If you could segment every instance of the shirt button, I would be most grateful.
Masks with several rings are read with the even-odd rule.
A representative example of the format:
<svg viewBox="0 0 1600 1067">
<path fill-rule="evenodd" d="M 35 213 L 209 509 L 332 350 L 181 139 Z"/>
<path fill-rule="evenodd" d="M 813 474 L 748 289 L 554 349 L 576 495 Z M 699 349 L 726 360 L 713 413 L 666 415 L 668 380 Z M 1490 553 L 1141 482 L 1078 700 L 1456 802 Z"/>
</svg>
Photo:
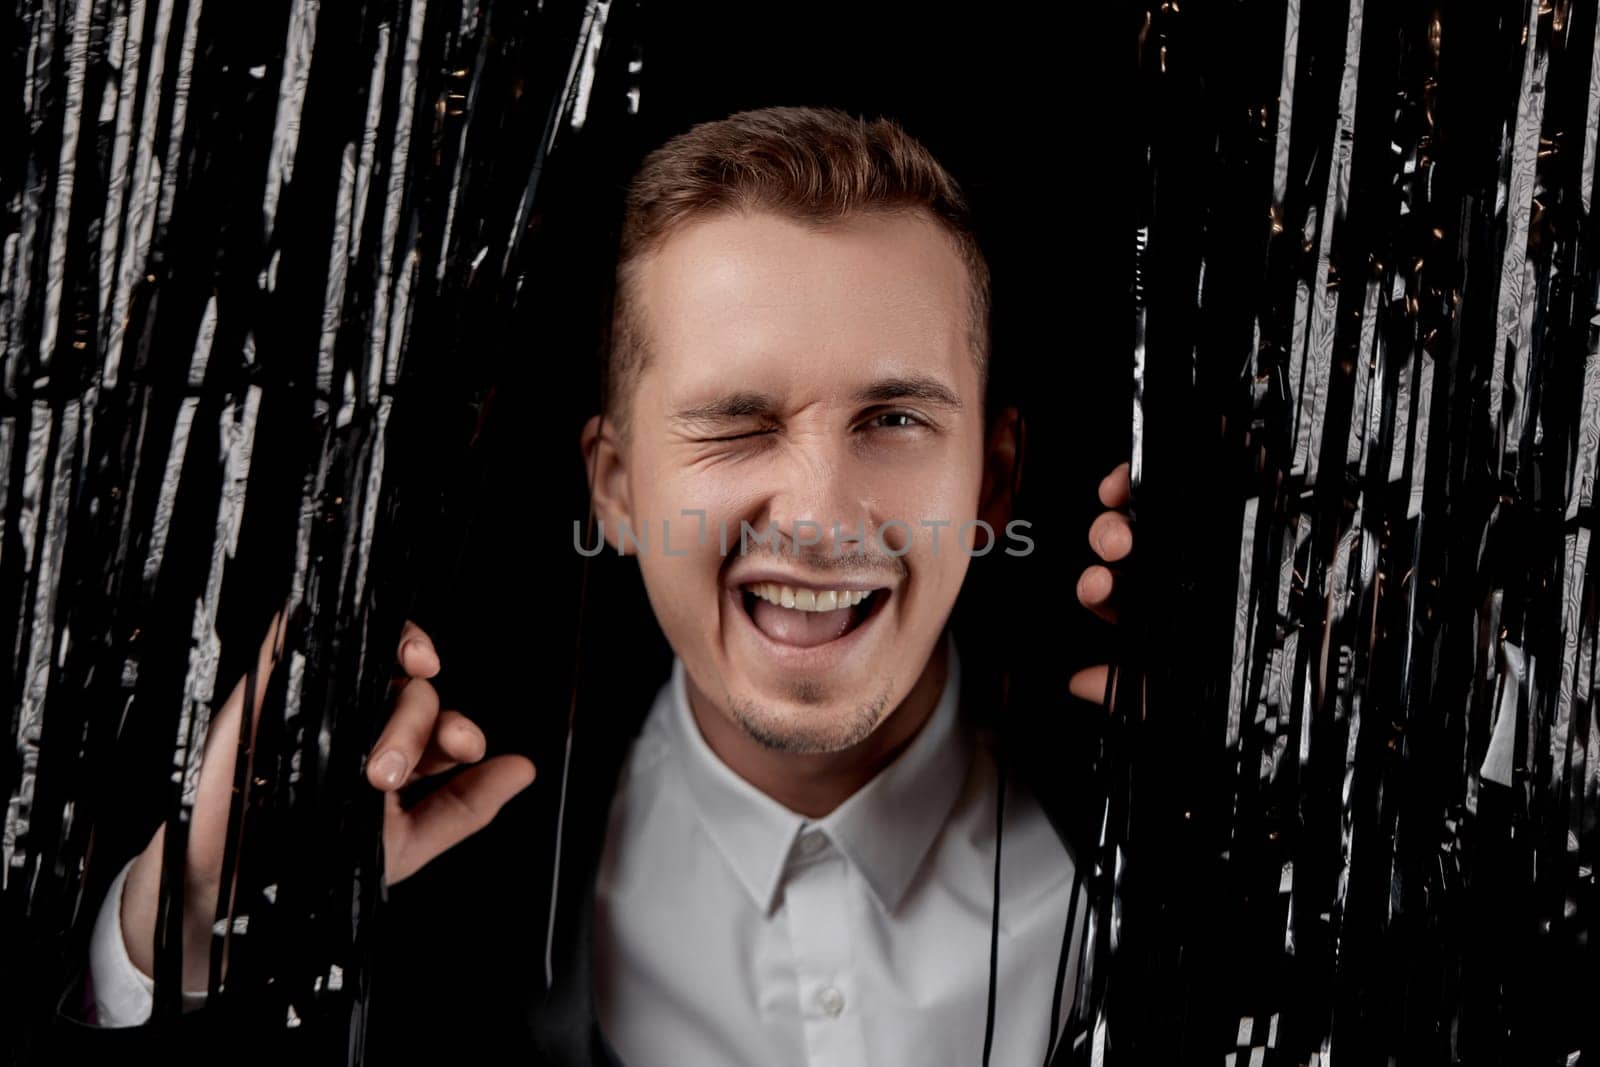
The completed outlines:
<svg viewBox="0 0 1600 1067">
<path fill-rule="evenodd" d="M 801 853 L 806 856 L 812 856 L 821 851 L 826 845 L 826 837 L 821 831 L 809 830 L 801 835 L 799 844 Z"/>
<path fill-rule="evenodd" d="M 834 986 L 825 986 L 817 994 L 818 1005 L 829 1017 L 837 1017 L 843 1010 L 845 1002 L 842 992 Z"/>
</svg>

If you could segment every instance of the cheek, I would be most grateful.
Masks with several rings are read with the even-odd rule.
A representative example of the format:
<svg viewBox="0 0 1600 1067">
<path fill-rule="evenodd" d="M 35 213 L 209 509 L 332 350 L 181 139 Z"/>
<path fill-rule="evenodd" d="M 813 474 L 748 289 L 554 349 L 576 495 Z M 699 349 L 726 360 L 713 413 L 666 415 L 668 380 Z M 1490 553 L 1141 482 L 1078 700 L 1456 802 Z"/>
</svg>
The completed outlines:
<svg viewBox="0 0 1600 1067">
<path fill-rule="evenodd" d="M 647 500 L 654 520 L 671 519 L 675 529 L 680 524 L 690 533 L 697 532 L 702 521 L 697 512 L 705 512 L 705 522 L 711 525 L 713 542 L 716 522 L 730 514 L 737 516 L 737 509 L 759 490 L 762 480 L 756 465 L 713 464 L 698 466 L 662 462 L 640 468 L 637 486 L 638 499 Z"/>
<path fill-rule="evenodd" d="M 894 518 L 909 527 L 909 549 L 902 557 L 911 577 L 903 607 L 909 608 L 912 625 L 926 624 L 929 629 L 941 625 L 961 589 L 971 558 L 963 548 L 960 530 L 975 518 L 979 484 L 975 473 L 956 463 L 943 468 L 923 469 L 899 481 L 891 495 L 881 500 L 880 524 Z M 884 537 L 896 548 L 903 546 L 907 528 L 896 527 Z"/>
<path fill-rule="evenodd" d="M 658 524 L 652 531 L 652 542 L 640 561 L 641 573 L 655 618 L 675 651 L 687 659 L 698 661 L 698 650 L 715 643 L 722 618 L 721 586 L 715 527 L 710 530 L 708 551 L 697 544 L 698 521 L 691 519 L 670 522 L 667 527 L 668 541 L 661 541 L 662 527 Z M 665 553 L 670 544 L 671 556 Z"/>
<path fill-rule="evenodd" d="M 911 528 L 913 546 L 911 554 L 933 553 L 936 537 L 940 562 L 956 540 L 957 531 L 975 518 L 980 486 L 980 472 L 975 464 L 948 462 L 923 464 L 916 469 L 901 471 L 896 478 L 879 480 L 881 491 L 876 499 L 878 521 L 899 520 Z"/>
<path fill-rule="evenodd" d="M 921 532 L 912 553 L 906 557 L 912 577 L 910 602 L 917 603 L 920 612 L 936 606 L 947 608 L 953 604 L 964 580 L 970 561 L 970 554 L 957 532 L 965 520 L 953 520 L 950 525 L 937 528 L 937 541 L 933 528 Z"/>
<path fill-rule="evenodd" d="M 740 555 L 741 522 L 748 522 L 758 533 L 765 528 L 759 516 L 775 482 L 771 464 L 755 463 L 716 465 L 698 470 L 661 470 L 653 494 L 659 513 L 671 522 L 673 550 L 687 553 L 687 557 L 668 561 L 695 573 L 699 580 L 720 582 L 722 567 Z"/>
<path fill-rule="evenodd" d="M 645 464 L 634 468 L 635 476 L 631 490 L 634 521 L 648 529 L 648 543 L 638 555 L 641 573 L 655 616 L 674 647 L 691 647 L 716 630 L 722 558 L 719 550 L 718 509 L 699 481 L 675 469 Z"/>
</svg>

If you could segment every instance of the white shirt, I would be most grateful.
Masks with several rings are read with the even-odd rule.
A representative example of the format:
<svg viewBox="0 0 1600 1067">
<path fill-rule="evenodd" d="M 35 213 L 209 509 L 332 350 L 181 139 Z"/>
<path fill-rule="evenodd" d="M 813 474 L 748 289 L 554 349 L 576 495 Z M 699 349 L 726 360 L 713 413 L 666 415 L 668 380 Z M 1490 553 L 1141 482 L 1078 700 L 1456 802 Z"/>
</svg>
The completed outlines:
<svg viewBox="0 0 1600 1067">
<path fill-rule="evenodd" d="M 595 994 L 601 1029 L 628 1067 L 880 1067 L 885 1064 L 976 1065 L 981 1062 L 987 1005 L 995 839 L 996 772 L 993 758 L 958 714 L 959 663 L 952 644 L 947 684 L 929 720 L 895 760 L 829 815 L 814 822 L 790 811 L 737 776 L 707 745 L 689 709 L 681 659 L 658 695 L 619 779 L 596 888 Z M 993 1067 L 1037 1067 L 1044 1062 L 1056 968 L 1073 884 L 1072 860 L 1033 797 L 1014 780 L 1007 784 Z M 120 902 L 125 867 L 100 910 L 91 942 L 91 971 L 101 1026 L 137 1025 L 150 1018 L 153 983 L 131 963 L 121 935 Z M 1059 1018 L 1070 1008 L 1086 909 L 1081 891 Z"/>
<path fill-rule="evenodd" d="M 952 644 L 948 682 L 930 718 L 895 760 L 829 815 L 814 821 L 792 812 L 739 777 L 710 750 L 689 709 L 681 659 L 660 692 L 628 759 L 614 801 L 596 891 L 596 1001 L 602 1030 L 628 1067 L 881 1067 L 886 1064 L 977 1066 L 982 1060 L 989 973 L 997 789 L 995 762 L 958 713 L 959 663 Z M 1073 882 L 1072 860 L 1033 796 L 1008 780 L 1003 844 L 994 1067 L 1039 1067 L 1045 1058 L 1055 977 Z M 1060 1014 L 1064 1025 L 1071 1002 L 1085 909 L 1081 893 Z"/>
<path fill-rule="evenodd" d="M 120 903 L 126 878 L 134 861 L 130 860 L 116 876 L 98 913 L 90 944 L 90 969 L 99 1026 L 121 1027 L 144 1024 L 153 1011 L 154 981 L 133 964 L 122 935 Z M 181 995 L 182 1010 L 189 1011 L 203 1006 L 207 996 L 205 989 L 195 992 L 184 990 Z"/>
</svg>

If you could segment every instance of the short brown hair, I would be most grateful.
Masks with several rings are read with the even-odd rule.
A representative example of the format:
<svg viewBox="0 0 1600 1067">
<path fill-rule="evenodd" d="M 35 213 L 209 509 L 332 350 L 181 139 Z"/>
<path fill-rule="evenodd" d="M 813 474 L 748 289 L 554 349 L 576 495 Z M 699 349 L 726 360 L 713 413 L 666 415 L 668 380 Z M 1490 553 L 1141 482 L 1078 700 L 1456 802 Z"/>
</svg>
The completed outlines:
<svg viewBox="0 0 1600 1067">
<path fill-rule="evenodd" d="M 630 391 L 646 362 L 645 329 L 633 292 L 637 265 L 687 222 L 722 213 L 760 209 L 821 227 L 860 213 L 926 212 L 949 234 L 968 269 L 971 282 L 971 336 L 981 383 L 986 383 L 989 341 L 990 279 L 964 194 L 956 182 L 926 148 L 891 119 L 860 119 L 833 108 L 777 107 L 739 112 L 721 120 L 696 125 L 648 154 L 626 192 L 604 389 L 607 417 L 626 432 Z"/>
</svg>

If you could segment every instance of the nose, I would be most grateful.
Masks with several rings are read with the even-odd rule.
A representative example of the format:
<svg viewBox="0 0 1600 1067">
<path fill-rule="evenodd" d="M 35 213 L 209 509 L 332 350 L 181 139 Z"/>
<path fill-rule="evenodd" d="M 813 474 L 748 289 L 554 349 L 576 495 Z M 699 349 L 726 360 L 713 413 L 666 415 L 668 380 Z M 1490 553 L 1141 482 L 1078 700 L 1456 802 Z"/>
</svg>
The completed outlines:
<svg viewBox="0 0 1600 1067">
<path fill-rule="evenodd" d="M 772 482 L 766 498 L 766 520 L 777 532 L 784 552 L 797 555 L 857 553 L 871 546 L 872 521 L 870 495 L 861 472 L 844 450 L 820 440 L 793 443 L 784 462 L 772 471 Z"/>
</svg>

